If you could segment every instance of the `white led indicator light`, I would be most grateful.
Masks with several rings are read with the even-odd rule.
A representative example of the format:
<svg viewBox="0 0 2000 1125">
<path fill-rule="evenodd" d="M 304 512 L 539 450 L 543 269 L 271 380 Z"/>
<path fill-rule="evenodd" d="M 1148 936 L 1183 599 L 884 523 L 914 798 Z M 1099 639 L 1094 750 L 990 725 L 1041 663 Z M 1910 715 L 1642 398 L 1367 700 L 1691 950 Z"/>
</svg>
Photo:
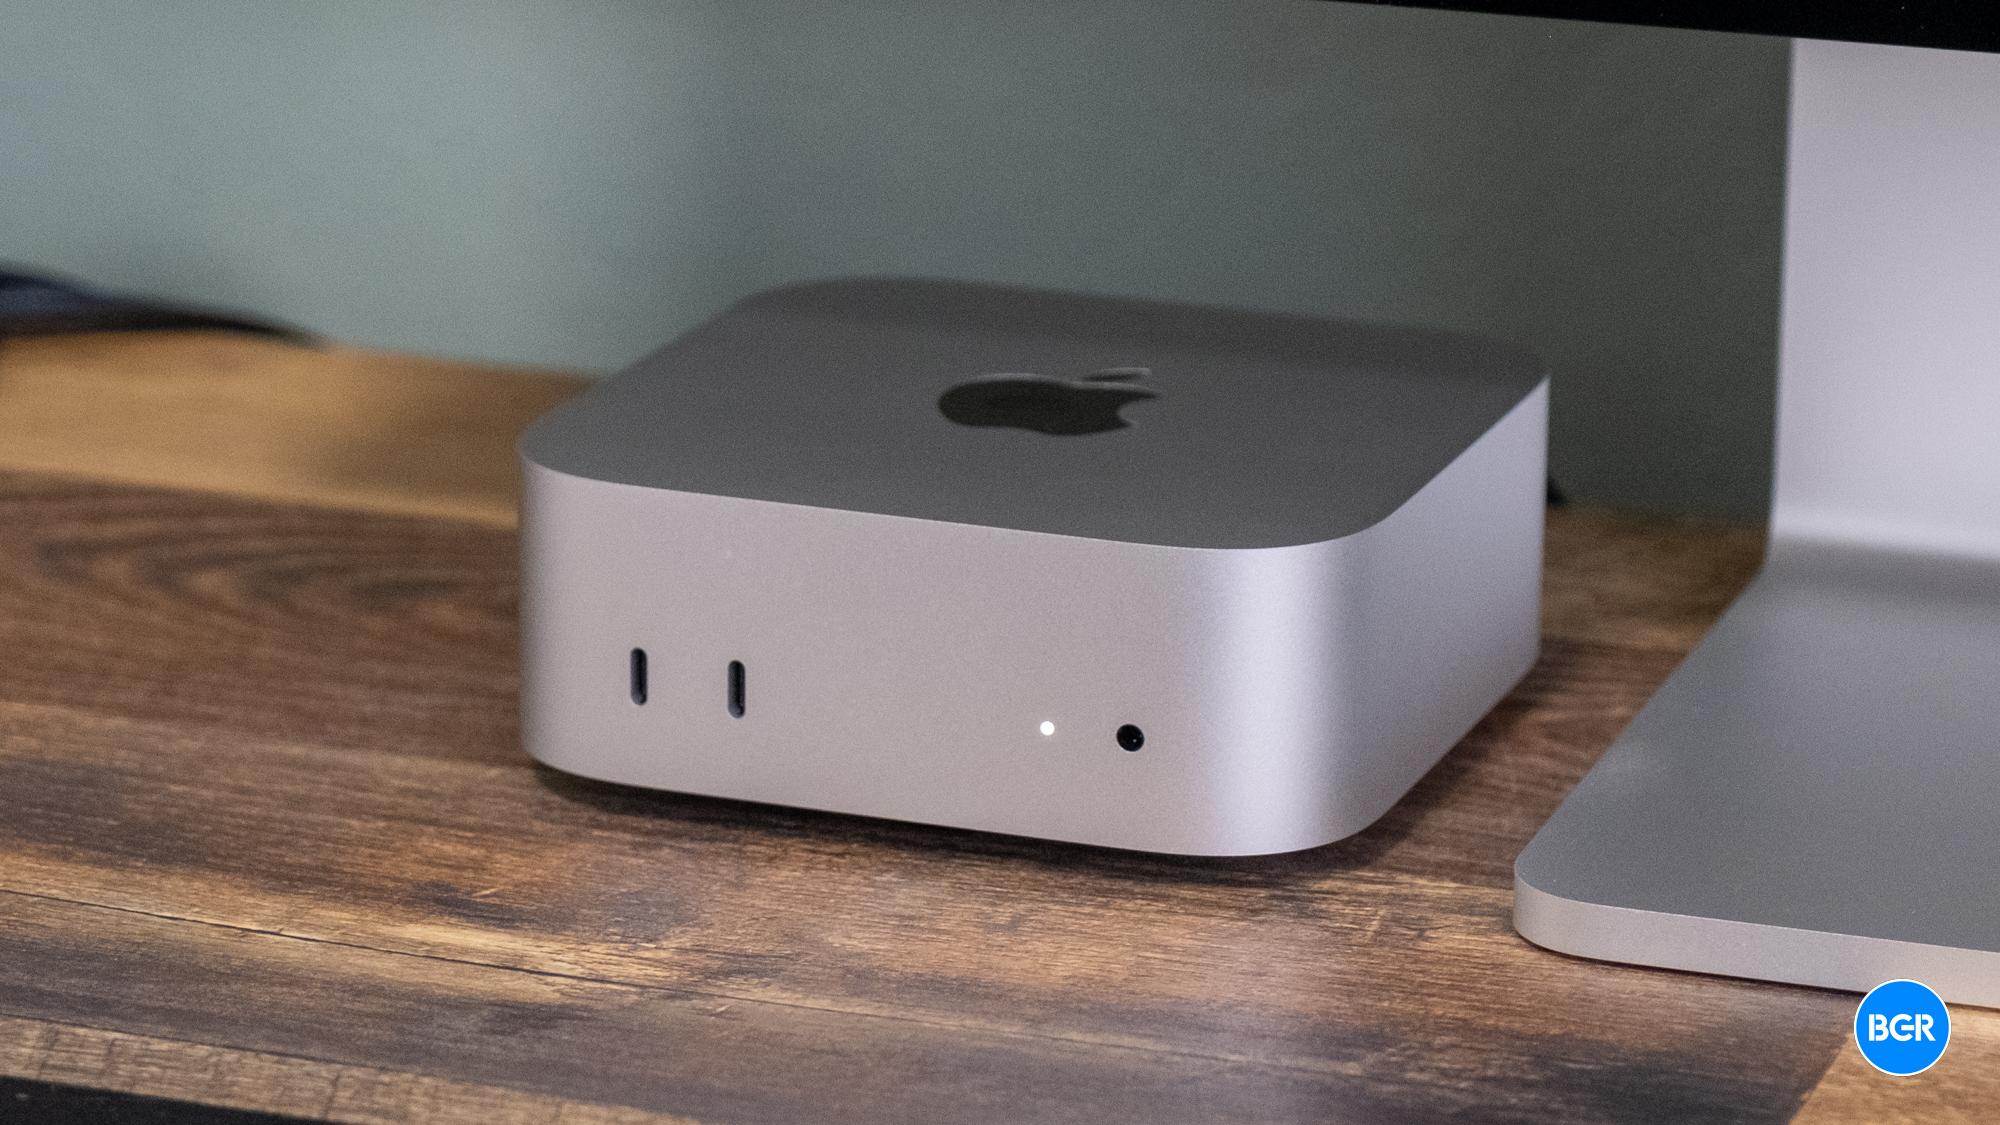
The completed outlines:
<svg viewBox="0 0 2000 1125">
<path fill-rule="evenodd" d="M 1042 721 L 1039 726 L 1040 733 L 1045 736 L 1049 736 L 1053 734 L 1055 729 L 1055 724 L 1051 721 Z"/>
</svg>

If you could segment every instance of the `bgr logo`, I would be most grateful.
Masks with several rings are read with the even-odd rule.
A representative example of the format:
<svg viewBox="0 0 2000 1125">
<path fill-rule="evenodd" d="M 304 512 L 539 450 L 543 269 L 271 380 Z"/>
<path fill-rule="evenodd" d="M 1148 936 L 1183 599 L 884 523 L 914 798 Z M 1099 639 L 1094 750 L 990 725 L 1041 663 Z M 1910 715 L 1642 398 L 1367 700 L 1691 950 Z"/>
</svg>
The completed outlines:
<svg viewBox="0 0 2000 1125">
<path fill-rule="evenodd" d="M 1868 1014 L 1869 1029 L 1868 1038 L 1872 1042 L 1893 1038 L 1898 1041 L 1926 1040 L 1934 1042 L 1936 1038 L 1932 1031 L 1934 1018 L 1930 1013 L 1913 1014 L 1903 1013 L 1890 1017 L 1877 1012 Z"/>
<path fill-rule="evenodd" d="M 1865 1058 L 1878 1069 L 1893 1075 L 1913 1075 L 1928 1069 L 1942 1055 L 1950 1036 L 1949 1014 L 1942 1001 L 1932 989 L 1912 980 L 1895 980 L 1877 986 L 1863 999 L 1855 1015 L 1855 1040 Z"/>
</svg>

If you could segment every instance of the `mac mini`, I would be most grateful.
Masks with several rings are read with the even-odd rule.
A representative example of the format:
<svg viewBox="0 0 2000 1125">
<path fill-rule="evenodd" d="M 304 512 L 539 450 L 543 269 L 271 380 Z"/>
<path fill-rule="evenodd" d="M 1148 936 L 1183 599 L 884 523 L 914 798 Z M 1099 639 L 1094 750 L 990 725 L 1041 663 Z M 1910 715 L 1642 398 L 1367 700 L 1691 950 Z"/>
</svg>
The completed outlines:
<svg viewBox="0 0 2000 1125">
<path fill-rule="evenodd" d="M 1266 854 L 1314 847 L 1357 832 L 1384 813 L 1525 673 L 1537 653 L 1548 387 L 1541 363 L 1514 346 L 1445 332 L 939 281 L 862 279 L 796 285 L 752 296 L 534 423 L 522 438 L 524 741 L 532 756 L 562 771 L 617 783 L 1120 848 L 1200 855 Z"/>
</svg>

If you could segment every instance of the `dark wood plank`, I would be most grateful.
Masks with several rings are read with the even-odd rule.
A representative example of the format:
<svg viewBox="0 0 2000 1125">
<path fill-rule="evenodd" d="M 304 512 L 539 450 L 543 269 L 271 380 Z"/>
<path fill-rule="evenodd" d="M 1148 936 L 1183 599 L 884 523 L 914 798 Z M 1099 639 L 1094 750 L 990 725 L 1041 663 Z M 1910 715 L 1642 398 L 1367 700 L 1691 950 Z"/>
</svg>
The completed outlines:
<svg viewBox="0 0 2000 1125">
<path fill-rule="evenodd" d="M 378 1125 L 695 1125 L 692 1119 L 618 1107 L 568 1101 L 397 1070 L 383 1070 L 44 1021 L 0 1016 L 0 1073 L 90 1090 L 134 1091 L 196 1105 L 258 1110 L 307 1119 Z M 78 1119 L 89 1122 L 124 1122 L 127 1118 L 106 1113 Z"/>
<path fill-rule="evenodd" d="M 399 752 L 518 762 L 517 539 L 512 531 L 456 523 L 307 508 L 23 473 L 0 473 L 0 649 L 0 699 L 70 705 L 100 713 L 257 732 L 332 746 L 387 746 Z"/>
<path fill-rule="evenodd" d="M 1552 632 L 1540 667 L 1388 819 L 1352 841 L 1289 856 L 1219 862 L 1147 856 L 610 787 L 535 768 L 516 744 L 512 535 L 476 527 L 16 476 L 0 477 L 0 637 L 14 654 L 0 681 L 0 1013 L 346 1066 L 421 1072 L 472 1086 L 735 1122 L 791 1120 L 1782 1120 L 1794 1112 L 1840 1042 L 1847 1000 L 1835 994 L 1578 962 L 1532 948 L 1511 933 L 1507 874 L 1513 855 L 1693 639 L 1685 590 L 1754 564 L 1754 539 L 1704 553 L 1698 531 L 1564 517 L 1584 564 L 1552 557 L 1554 580 L 1598 583 L 1601 598 L 1654 625 L 1630 645 L 1582 629 Z M 1601 560 L 1678 549 L 1693 566 L 1643 568 Z"/>
<path fill-rule="evenodd" d="M 0 1111 L 11 1125 L 90 1125 L 113 1122 L 123 1125 L 305 1125 L 306 1118 L 224 1107 L 88 1087 L 0 1076 Z"/>
</svg>

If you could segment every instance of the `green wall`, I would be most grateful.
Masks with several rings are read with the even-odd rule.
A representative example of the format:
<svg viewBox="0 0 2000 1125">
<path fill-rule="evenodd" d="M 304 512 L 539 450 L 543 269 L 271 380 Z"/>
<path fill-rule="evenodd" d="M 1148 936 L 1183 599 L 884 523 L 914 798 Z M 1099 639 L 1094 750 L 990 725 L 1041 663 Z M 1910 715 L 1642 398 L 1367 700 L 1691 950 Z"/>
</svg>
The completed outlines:
<svg viewBox="0 0 2000 1125">
<path fill-rule="evenodd" d="M 940 275 L 1435 325 L 1502 335 L 1538 349 L 1555 370 L 1553 473 L 1580 500 L 1752 519 L 1768 505 L 1787 55 L 1783 40 L 1288 0 L 484 0 L 319 4 L 200 0 L 164 4 L 0 0 L 0 258 L 68 272 L 100 284 L 254 309 L 370 346 L 612 371 L 747 292 L 786 281 L 855 272 Z"/>
</svg>

